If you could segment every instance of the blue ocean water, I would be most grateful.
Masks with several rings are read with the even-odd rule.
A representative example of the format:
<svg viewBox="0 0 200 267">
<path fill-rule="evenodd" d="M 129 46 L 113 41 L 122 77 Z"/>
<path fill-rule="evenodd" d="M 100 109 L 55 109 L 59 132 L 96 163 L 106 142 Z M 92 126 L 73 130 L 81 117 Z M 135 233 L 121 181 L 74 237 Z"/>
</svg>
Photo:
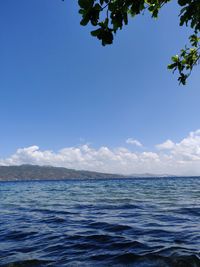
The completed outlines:
<svg viewBox="0 0 200 267">
<path fill-rule="evenodd" d="M 110 266 L 157 267 L 181 267 L 200 266 L 200 178 L 154 178 L 141 179 L 86 180 L 50 181 L 4 182 L 0 182 L 0 266 L 84 266 Z"/>
</svg>

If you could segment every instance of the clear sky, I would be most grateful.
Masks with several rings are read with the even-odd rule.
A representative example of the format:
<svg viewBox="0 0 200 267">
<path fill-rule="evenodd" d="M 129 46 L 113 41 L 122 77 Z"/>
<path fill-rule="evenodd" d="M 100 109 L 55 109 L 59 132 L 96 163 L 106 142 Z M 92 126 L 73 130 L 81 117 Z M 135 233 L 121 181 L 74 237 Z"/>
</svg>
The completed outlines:
<svg viewBox="0 0 200 267">
<path fill-rule="evenodd" d="M 188 29 L 178 27 L 178 7 L 173 3 L 168 4 L 161 12 L 158 20 L 151 19 L 149 13 L 130 21 L 129 25 L 118 33 L 112 46 L 102 47 L 99 41 L 89 34 L 91 28 L 79 26 L 80 18 L 76 1 L 47 0 L 1 0 L 0 7 L 0 138 L 0 156 L 3 164 L 10 164 L 33 163 L 100 170 L 126 172 L 164 172 L 168 171 L 178 173 L 179 165 L 174 169 L 168 169 L 169 165 L 161 168 L 150 162 L 148 168 L 143 163 L 143 156 L 147 155 L 158 156 L 158 160 L 165 161 L 162 157 L 173 156 L 183 140 L 190 140 L 192 135 L 193 148 L 188 153 L 195 158 L 195 165 L 200 159 L 199 122 L 200 107 L 199 103 L 200 95 L 200 68 L 196 68 L 185 87 L 178 85 L 177 77 L 167 70 L 167 65 L 170 61 L 170 57 L 178 52 L 187 43 Z M 124 167 L 118 167 L 124 164 L 119 160 L 119 148 L 123 150 L 122 161 L 126 158 L 125 151 L 133 158 L 127 159 Z M 107 159 L 107 152 L 117 157 L 107 166 L 103 165 Z M 68 158 L 62 158 L 61 154 L 70 150 L 80 153 L 74 158 L 74 154 L 69 153 Z M 194 166 L 186 162 L 183 173 L 190 173 Z M 162 148 L 156 145 L 165 143 L 169 138 L 167 152 L 161 152 Z M 140 158 L 140 168 L 137 163 L 131 162 L 135 156 Z M 102 158 L 93 162 L 95 157 L 99 153 Z M 87 158 L 87 164 L 80 164 Z M 179 163 L 183 158 L 174 159 Z M 105 155 L 100 153 L 107 148 Z M 193 173 L 200 173 L 200 168 L 198 169 Z M 60 161 L 52 157 L 61 157 Z M 90 149 L 93 155 L 85 150 Z"/>
</svg>

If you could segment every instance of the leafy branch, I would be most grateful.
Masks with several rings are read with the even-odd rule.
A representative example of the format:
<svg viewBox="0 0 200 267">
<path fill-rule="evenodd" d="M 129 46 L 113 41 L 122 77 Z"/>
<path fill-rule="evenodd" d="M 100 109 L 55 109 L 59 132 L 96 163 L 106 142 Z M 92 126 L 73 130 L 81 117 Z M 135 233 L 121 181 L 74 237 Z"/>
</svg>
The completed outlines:
<svg viewBox="0 0 200 267">
<path fill-rule="evenodd" d="M 147 11 L 150 12 L 153 18 L 157 18 L 160 10 L 163 6 L 173 0 L 78 0 L 80 8 L 79 12 L 82 17 L 80 24 L 84 26 L 89 23 L 97 29 L 91 31 L 91 35 L 99 39 L 103 46 L 112 44 L 114 39 L 114 35 L 126 25 L 127 25 L 130 17 L 134 17 Z M 190 48 L 186 47 L 180 51 L 180 55 L 172 56 L 172 62 L 167 68 L 174 71 L 172 72 L 178 71 L 179 76 L 178 79 L 179 83 L 185 85 L 188 77 L 189 77 L 194 66 L 198 65 L 200 58 L 200 39 L 198 36 L 200 29 L 200 0 L 177 0 L 180 7 L 180 26 L 186 25 L 192 28 L 195 32 L 189 38 L 191 46 Z"/>
</svg>

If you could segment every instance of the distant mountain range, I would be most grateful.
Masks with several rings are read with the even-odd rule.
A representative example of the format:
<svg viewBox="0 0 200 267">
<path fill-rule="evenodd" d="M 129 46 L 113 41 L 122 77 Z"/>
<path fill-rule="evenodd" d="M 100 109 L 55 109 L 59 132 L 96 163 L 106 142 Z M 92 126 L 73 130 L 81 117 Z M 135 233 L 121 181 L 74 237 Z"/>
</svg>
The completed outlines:
<svg viewBox="0 0 200 267">
<path fill-rule="evenodd" d="M 105 173 L 95 172 L 91 171 L 79 170 L 69 169 L 61 167 L 44 166 L 32 165 L 22 165 L 18 166 L 0 166 L 0 181 L 4 181 L 27 180 L 47 180 L 82 179 L 89 179 L 118 178 L 122 178 L 145 177 L 158 177 L 158 175 L 150 174 L 141 174 L 125 175 Z M 163 177 L 170 176 L 168 175 L 160 175 Z"/>
<path fill-rule="evenodd" d="M 0 166 L 0 181 L 15 180 L 49 180 L 70 179 L 87 179 L 85 178 L 92 179 L 113 178 L 118 178 L 129 177 L 124 175 L 114 174 L 104 173 L 89 171 L 79 170 L 69 169 L 61 167 L 44 166 L 32 165 L 21 165 L 19 166 Z"/>
</svg>

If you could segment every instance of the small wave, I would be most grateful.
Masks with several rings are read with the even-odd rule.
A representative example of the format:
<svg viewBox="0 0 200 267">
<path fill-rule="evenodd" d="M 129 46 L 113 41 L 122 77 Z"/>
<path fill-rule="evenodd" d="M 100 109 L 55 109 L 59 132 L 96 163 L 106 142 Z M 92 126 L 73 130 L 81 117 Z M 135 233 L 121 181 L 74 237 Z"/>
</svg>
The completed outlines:
<svg viewBox="0 0 200 267">
<path fill-rule="evenodd" d="M 7 240 L 21 240 L 25 239 L 30 238 L 36 234 L 38 233 L 33 231 L 28 232 L 20 231 L 11 231 L 5 235 L 4 238 Z"/>
<path fill-rule="evenodd" d="M 104 222 L 92 222 L 89 226 L 89 227 L 97 229 L 105 230 L 113 232 L 119 232 L 123 231 L 130 230 L 133 228 L 127 225 L 111 224 Z"/>
<path fill-rule="evenodd" d="M 55 223 L 53 224 L 58 223 L 63 223 L 67 220 L 65 219 L 57 216 L 54 216 L 50 217 L 44 218 L 40 221 L 46 223 Z"/>
</svg>

